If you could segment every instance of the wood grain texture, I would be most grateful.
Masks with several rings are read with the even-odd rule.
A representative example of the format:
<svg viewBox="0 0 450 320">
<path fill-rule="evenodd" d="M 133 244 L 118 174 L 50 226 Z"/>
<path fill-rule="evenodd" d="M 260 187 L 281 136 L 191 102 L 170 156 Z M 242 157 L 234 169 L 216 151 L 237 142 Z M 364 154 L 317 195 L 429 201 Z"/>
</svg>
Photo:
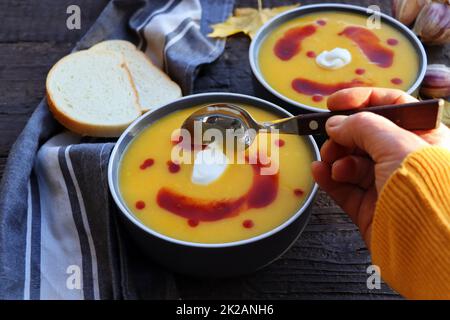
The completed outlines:
<svg viewBox="0 0 450 320">
<path fill-rule="evenodd" d="M 365 270 L 371 263 L 369 254 L 355 226 L 327 195 L 321 192 L 315 204 L 310 222 L 296 244 L 280 259 L 268 267 L 252 275 L 235 279 L 217 280 L 201 280 L 177 275 L 177 282 L 182 298 L 187 299 L 203 298 L 208 299 L 230 298 L 235 299 L 275 299 L 279 298 L 290 299 L 396 299 L 400 297 L 383 283 L 380 290 L 368 290 L 366 283 L 368 275 Z M 0 176 L 3 171 L 9 149 L 34 109 L 44 95 L 45 76 L 52 64 L 69 52 L 76 42 L 88 29 L 108 1 L 104 0 L 21 0 L 0 0 Z M 260 96 L 278 102 L 261 91 L 250 70 L 247 56 L 249 41 L 245 36 L 235 35 L 227 41 L 225 53 L 214 63 L 201 68 L 195 87 L 195 92 L 216 91 L 234 92 Z M 70 31 L 65 27 L 66 9 L 69 4 L 78 4 L 82 11 L 82 31 Z M 450 63 L 449 50 L 441 47 L 429 48 L 431 62 Z M 369 1 L 332 1 L 356 4 L 365 6 L 378 4 L 384 13 L 390 13 L 390 0 Z M 264 6 L 275 6 L 297 2 L 291 1 L 264 0 Z M 236 6 L 256 6 L 256 0 L 236 0 Z M 319 1 L 300 1 L 305 4 Z"/>
<path fill-rule="evenodd" d="M 15 0 L 0 0 L 0 18 L 1 23 L 0 34 L 0 43 L 5 42 L 15 43 L 20 42 L 76 42 L 88 30 L 108 1 L 109 0 L 23 0 L 19 1 Z M 68 30 L 66 26 L 66 22 L 68 15 L 66 12 L 69 5 L 76 5 L 80 7 L 81 13 L 81 30 Z"/>
<path fill-rule="evenodd" d="M 0 180 L 1 180 L 4 170 L 6 163 L 7 157 L 5 156 L 0 156 Z"/>
<path fill-rule="evenodd" d="M 29 117 L 45 93 L 45 78 L 52 65 L 71 50 L 79 39 L 91 26 L 109 0 L 44 0 L 38 1 L 28 0 L 24 1 L 6 0 L 0 0 L 0 140 L 0 157 L 6 157 L 12 144 L 20 133 Z M 68 5 L 78 5 L 81 10 L 81 30 L 70 30 L 66 28 L 67 10 Z"/>
</svg>

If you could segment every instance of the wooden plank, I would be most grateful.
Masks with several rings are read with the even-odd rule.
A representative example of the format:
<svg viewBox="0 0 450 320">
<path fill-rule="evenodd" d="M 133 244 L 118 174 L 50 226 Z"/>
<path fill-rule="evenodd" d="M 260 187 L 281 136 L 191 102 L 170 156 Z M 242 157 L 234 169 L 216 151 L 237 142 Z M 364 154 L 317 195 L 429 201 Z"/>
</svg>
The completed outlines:
<svg viewBox="0 0 450 320">
<path fill-rule="evenodd" d="M 23 1 L 5 0 L 0 2 L 0 20 L 2 24 L 0 31 L 0 138 L 0 157 L 6 157 L 10 148 L 33 111 L 45 94 L 45 79 L 48 71 L 54 63 L 69 52 L 76 42 L 91 26 L 109 0 L 60 0 L 56 2 L 51 0 L 35 1 Z M 80 6 L 82 17 L 81 30 L 68 30 L 66 26 L 66 8 L 72 4 Z"/>
<path fill-rule="evenodd" d="M 8 61 L 8 63 L 0 66 L 0 94 L 2 98 L 0 101 L 0 112 L 4 114 L 30 113 L 36 106 L 45 93 L 45 79 L 49 70 L 55 62 L 70 51 L 75 43 L 27 42 L 14 43 L 0 44 L 0 61 Z"/>
<path fill-rule="evenodd" d="M 368 7 L 374 5 L 380 6 L 381 11 L 387 14 L 391 14 L 391 0 L 338 0 L 328 1 L 306 0 L 263 0 L 263 7 L 273 7 L 283 5 L 297 4 L 301 4 L 302 6 L 310 4 L 328 3 L 337 3 L 359 5 L 359 6 Z M 256 7 L 256 1 L 252 0 L 235 0 L 235 7 Z"/>
<path fill-rule="evenodd" d="M 447 46 L 426 46 L 426 48 L 429 64 L 442 64 L 449 65 L 450 59 L 450 44 L 445 45 Z"/>
<path fill-rule="evenodd" d="M 7 156 L 12 145 L 22 130 L 28 120 L 28 116 L 26 115 L 9 114 L 7 117 L 1 114 L 0 115 L 0 137 L 1 135 L 0 144 L 0 157 L 7 157 Z"/>
<path fill-rule="evenodd" d="M 33 0 L 22 1 L 10 0 L 2 0 L 0 3 L 0 19 L 2 27 L 0 29 L 0 42 L 20 42 L 24 41 L 39 42 L 53 41 L 58 42 L 73 42 L 78 40 L 90 27 L 108 2 L 108 0 L 46 0 L 41 0 L 37 1 Z M 66 21 L 69 16 L 66 11 L 70 5 L 76 5 L 80 7 L 81 13 L 81 30 L 70 30 L 67 28 Z"/>
<path fill-rule="evenodd" d="M 68 53 L 74 45 L 73 43 L 51 43 L 47 42 L 41 43 L 25 42 L 11 44 L 7 43 L 0 44 L 0 61 L 8 61 L 8 64 L 0 65 L 0 133 L 0 155 L 5 156 L 31 114 L 37 105 L 45 95 L 45 79 L 48 72 L 52 65 L 61 57 Z"/>
<path fill-rule="evenodd" d="M 2 178 L 6 163 L 7 159 L 8 158 L 4 156 L 0 156 L 0 180 L 1 182 L 1 178 Z"/>
</svg>

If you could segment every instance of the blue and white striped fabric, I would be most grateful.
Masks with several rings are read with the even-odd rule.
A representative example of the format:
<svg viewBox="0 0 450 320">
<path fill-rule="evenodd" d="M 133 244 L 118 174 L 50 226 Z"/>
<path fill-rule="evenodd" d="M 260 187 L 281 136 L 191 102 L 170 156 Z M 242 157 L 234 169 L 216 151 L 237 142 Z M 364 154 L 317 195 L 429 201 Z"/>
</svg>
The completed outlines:
<svg viewBox="0 0 450 320">
<path fill-rule="evenodd" d="M 118 215 L 108 191 L 106 167 L 115 141 L 104 141 L 80 137 L 63 130 L 52 117 L 44 100 L 38 107 L 11 150 L 0 188 L 0 299 L 100 299 L 177 298 L 177 290 L 172 275 L 144 258 L 129 239 L 117 220 Z M 189 94 L 192 90 L 194 79 L 199 66 L 214 61 L 223 51 L 225 41 L 208 39 L 205 35 L 210 24 L 225 20 L 232 10 L 234 0 L 116 0 L 109 4 L 96 23 L 74 50 L 85 49 L 100 41 L 108 39 L 127 39 L 136 43 L 154 62 L 180 84 L 185 94 Z"/>
</svg>

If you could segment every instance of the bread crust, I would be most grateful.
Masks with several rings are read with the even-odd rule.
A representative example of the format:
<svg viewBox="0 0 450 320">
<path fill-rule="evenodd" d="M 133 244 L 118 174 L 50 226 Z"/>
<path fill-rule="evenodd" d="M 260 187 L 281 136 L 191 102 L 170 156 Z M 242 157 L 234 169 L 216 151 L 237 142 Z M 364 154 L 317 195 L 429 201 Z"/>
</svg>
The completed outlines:
<svg viewBox="0 0 450 320">
<path fill-rule="evenodd" d="M 134 106 L 137 112 L 136 114 L 136 118 L 131 121 L 117 125 L 103 125 L 84 122 L 74 119 L 68 114 L 63 111 L 58 107 L 56 102 L 52 95 L 49 82 L 51 81 L 53 72 L 57 69 L 59 65 L 65 62 L 70 56 L 75 55 L 81 52 L 74 53 L 63 58 L 54 65 L 49 72 L 46 81 L 46 95 L 49 109 L 56 120 L 69 130 L 84 136 L 101 137 L 119 137 L 125 129 L 136 119 L 143 113 L 138 102 L 138 93 L 135 86 L 130 72 L 122 55 L 119 56 L 116 52 L 110 52 L 105 50 L 105 54 L 115 55 L 121 58 L 122 63 L 118 66 L 125 70 L 133 92 L 134 94 Z"/>
<path fill-rule="evenodd" d="M 99 50 L 110 50 L 110 44 L 113 47 L 127 48 L 131 50 L 133 50 L 131 49 L 137 50 L 136 46 L 132 43 L 126 40 L 116 39 L 112 40 L 108 40 L 100 42 L 92 46 L 90 49 Z M 111 51 L 115 51 L 113 50 L 111 50 Z"/>
<path fill-rule="evenodd" d="M 108 40 L 96 44 L 89 49 L 99 51 L 99 50 L 122 54 L 126 64 L 128 62 L 127 57 L 121 53 L 121 50 L 128 50 L 133 51 L 142 58 L 149 64 L 149 68 L 154 69 L 150 72 L 157 72 L 160 77 L 164 79 L 167 83 L 171 85 L 173 89 L 177 91 L 174 95 L 174 99 L 182 97 L 182 93 L 181 89 L 178 84 L 171 79 L 168 75 L 157 67 L 146 54 L 137 49 L 135 45 L 125 40 Z M 143 105 L 143 101 L 140 99 L 138 99 L 138 103 L 142 112 L 146 112 L 152 109 L 153 106 L 149 106 Z M 137 92 L 139 98 L 139 93 L 136 87 L 136 81 L 133 76 L 131 72 L 128 67 L 129 73 L 130 71 L 132 81 Z"/>
</svg>

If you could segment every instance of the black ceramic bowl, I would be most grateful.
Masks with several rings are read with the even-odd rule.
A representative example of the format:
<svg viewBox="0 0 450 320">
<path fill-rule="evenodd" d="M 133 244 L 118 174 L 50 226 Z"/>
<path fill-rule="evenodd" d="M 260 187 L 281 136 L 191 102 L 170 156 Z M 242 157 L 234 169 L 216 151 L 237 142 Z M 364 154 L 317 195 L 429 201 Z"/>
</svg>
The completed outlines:
<svg viewBox="0 0 450 320">
<path fill-rule="evenodd" d="M 252 238 L 236 242 L 209 244 L 188 242 L 175 239 L 159 233 L 141 223 L 127 207 L 122 198 L 118 182 L 120 162 L 130 143 L 143 130 L 159 119 L 175 111 L 205 104 L 225 102 L 249 105 L 266 110 L 283 117 L 290 116 L 288 112 L 273 104 L 260 99 L 244 95 L 224 93 L 208 93 L 188 96 L 147 113 L 134 122 L 120 137 L 112 153 L 109 164 L 108 175 L 109 188 L 114 199 L 121 212 L 121 216 L 130 234 L 146 254 L 159 263 L 176 272 L 198 276 L 215 277 L 223 277 L 240 275 L 250 273 L 267 265 L 282 255 L 297 239 L 308 221 L 311 209 L 318 187 L 314 185 L 302 207 L 290 218 L 282 224 L 270 231 Z M 316 144 L 311 137 L 304 137 L 315 159 L 319 159 L 320 155 Z"/>
</svg>

